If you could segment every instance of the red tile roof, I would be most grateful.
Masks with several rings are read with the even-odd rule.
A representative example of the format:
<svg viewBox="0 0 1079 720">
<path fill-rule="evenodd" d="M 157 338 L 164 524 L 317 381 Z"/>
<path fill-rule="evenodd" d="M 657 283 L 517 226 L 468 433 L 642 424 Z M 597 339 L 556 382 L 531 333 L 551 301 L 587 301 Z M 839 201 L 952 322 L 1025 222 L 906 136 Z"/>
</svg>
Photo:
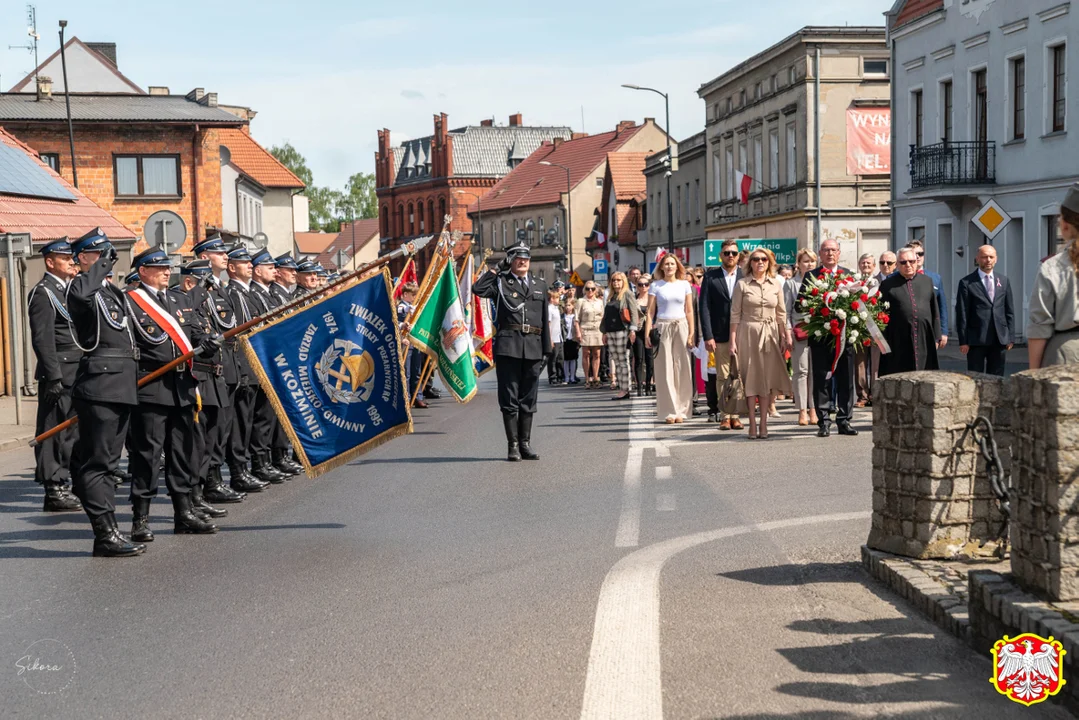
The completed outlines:
<svg viewBox="0 0 1079 720">
<path fill-rule="evenodd" d="M 628 152 L 624 153 L 608 153 L 607 160 L 617 201 L 629 201 L 646 192 L 646 179 L 644 174 L 645 160 L 651 153 L 637 152 Z"/>
<path fill-rule="evenodd" d="M 591 175 L 610 153 L 618 150 L 643 127 L 635 125 L 620 131 L 612 131 L 562 142 L 558 145 L 546 142 L 512 171 L 493 186 L 480 203 L 483 212 L 519 207 L 556 204 L 566 189 L 566 172 L 560 167 L 539 165 L 540 160 L 567 166 L 570 171 L 570 184 L 574 187 Z M 473 213 L 477 205 L 473 204 L 468 210 Z"/>
<path fill-rule="evenodd" d="M 893 28 L 897 28 L 943 8 L 943 0 L 907 0 L 896 16 Z"/>
<path fill-rule="evenodd" d="M 244 173 L 261 185 L 268 188 L 291 188 L 302 189 L 306 186 L 300 179 L 245 132 L 239 129 L 225 128 L 218 131 L 220 142 L 229 149 L 232 163 Z"/>
<path fill-rule="evenodd" d="M 353 223 L 341 223 L 341 232 L 337 234 L 334 240 L 318 255 L 317 260 L 324 267 L 338 267 L 336 254 L 339 250 L 343 250 L 351 260 L 354 249 L 357 254 L 369 243 L 379 236 L 379 218 L 357 220 Z"/>
<path fill-rule="evenodd" d="M 322 252 L 338 237 L 339 233 L 311 232 L 296 232 L 294 235 L 298 253 L 302 255 L 316 255 Z"/>
<path fill-rule="evenodd" d="M 39 243 L 65 237 L 76 238 L 99 226 L 110 237 L 116 239 L 135 240 L 137 235 L 96 204 L 40 160 L 36 152 L 0 128 L 0 143 L 19 149 L 29 155 L 47 171 L 54 181 L 76 197 L 76 201 L 17 196 L 0 192 L 0 233 L 30 233 L 32 242 Z"/>
</svg>

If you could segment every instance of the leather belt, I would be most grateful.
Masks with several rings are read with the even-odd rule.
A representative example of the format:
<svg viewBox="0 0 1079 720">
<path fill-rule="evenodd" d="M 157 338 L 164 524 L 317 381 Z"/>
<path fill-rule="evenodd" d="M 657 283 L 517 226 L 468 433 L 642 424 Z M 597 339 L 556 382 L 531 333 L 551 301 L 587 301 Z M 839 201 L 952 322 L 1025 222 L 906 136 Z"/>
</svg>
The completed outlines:
<svg viewBox="0 0 1079 720">
<path fill-rule="evenodd" d="M 158 370 L 165 366 L 168 363 L 154 362 L 148 362 L 139 362 L 139 367 L 140 371 L 149 372 L 153 372 Z M 188 370 L 188 367 L 186 363 L 181 363 L 174 368 L 175 372 L 181 374 Z"/>
<path fill-rule="evenodd" d="M 525 325 L 506 324 L 504 327 L 509 330 L 513 330 L 518 331 L 524 334 L 529 334 L 542 335 L 542 327 L 525 324 Z"/>
<path fill-rule="evenodd" d="M 202 372 L 219 377 L 223 375 L 223 364 L 194 363 L 192 369 L 197 372 Z"/>
<path fill-rule="evenodd" d="M 83 357 L 115 358 L 139 360 L 139 353 L 136 348 L 133 353 L 132 349 L 112 348 L 98 348 Z"/>
</svg>

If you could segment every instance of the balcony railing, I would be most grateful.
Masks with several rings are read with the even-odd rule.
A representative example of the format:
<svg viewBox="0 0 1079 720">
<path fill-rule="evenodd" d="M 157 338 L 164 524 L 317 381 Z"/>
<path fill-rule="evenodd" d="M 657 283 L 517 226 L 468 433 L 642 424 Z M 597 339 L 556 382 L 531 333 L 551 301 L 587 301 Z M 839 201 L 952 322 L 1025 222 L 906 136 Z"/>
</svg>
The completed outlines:
<svg viewBox="0 0 1079 720">
<path fill-rule="evenodd" d="M 938 143 L 919 147 L 912 145 L 910 151 L 911 189 L 939 186 L 990 184 L 995 183 L 995 155 L 996 145 L 994 141 L 967 141 L 959 142 L 952 141 Z"/>
</svg>

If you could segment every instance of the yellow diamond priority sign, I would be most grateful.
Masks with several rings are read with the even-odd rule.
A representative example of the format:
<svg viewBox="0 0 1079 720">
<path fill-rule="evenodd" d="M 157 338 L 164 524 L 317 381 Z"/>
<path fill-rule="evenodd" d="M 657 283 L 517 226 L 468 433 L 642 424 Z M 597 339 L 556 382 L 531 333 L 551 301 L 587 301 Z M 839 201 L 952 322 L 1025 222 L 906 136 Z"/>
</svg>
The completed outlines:
<svg viewBox="0 0 1079 720">
<path fill-rule="evenodd" d="M 973 217 L 972 221 L 984 234 L 989 240 L 993 240 L 1007 225 L 1012 218 L 991 198 Z"/>
</svg>

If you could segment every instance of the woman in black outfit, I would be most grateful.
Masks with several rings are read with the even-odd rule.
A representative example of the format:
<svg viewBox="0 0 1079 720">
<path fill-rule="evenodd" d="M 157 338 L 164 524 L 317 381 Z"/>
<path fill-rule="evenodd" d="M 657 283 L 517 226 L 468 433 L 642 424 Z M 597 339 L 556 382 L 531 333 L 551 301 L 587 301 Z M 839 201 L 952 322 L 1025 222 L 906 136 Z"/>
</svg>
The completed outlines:
<svg viewBox="0 0 1079 720">
<path fill-rule="evenodd" d="M 633 347 L 634 373 L 638 396 L 654 393 L 654 378 L 653 351 L 647 348 L 645 344 L 645 332 L 637 332 Z M 636 301 L 643 318 L 647 310 L 649 297 L 648 292 L 651 282 L 651 276 L 643 273 L 637 281 L 636 292 Z"/>
</svg>

